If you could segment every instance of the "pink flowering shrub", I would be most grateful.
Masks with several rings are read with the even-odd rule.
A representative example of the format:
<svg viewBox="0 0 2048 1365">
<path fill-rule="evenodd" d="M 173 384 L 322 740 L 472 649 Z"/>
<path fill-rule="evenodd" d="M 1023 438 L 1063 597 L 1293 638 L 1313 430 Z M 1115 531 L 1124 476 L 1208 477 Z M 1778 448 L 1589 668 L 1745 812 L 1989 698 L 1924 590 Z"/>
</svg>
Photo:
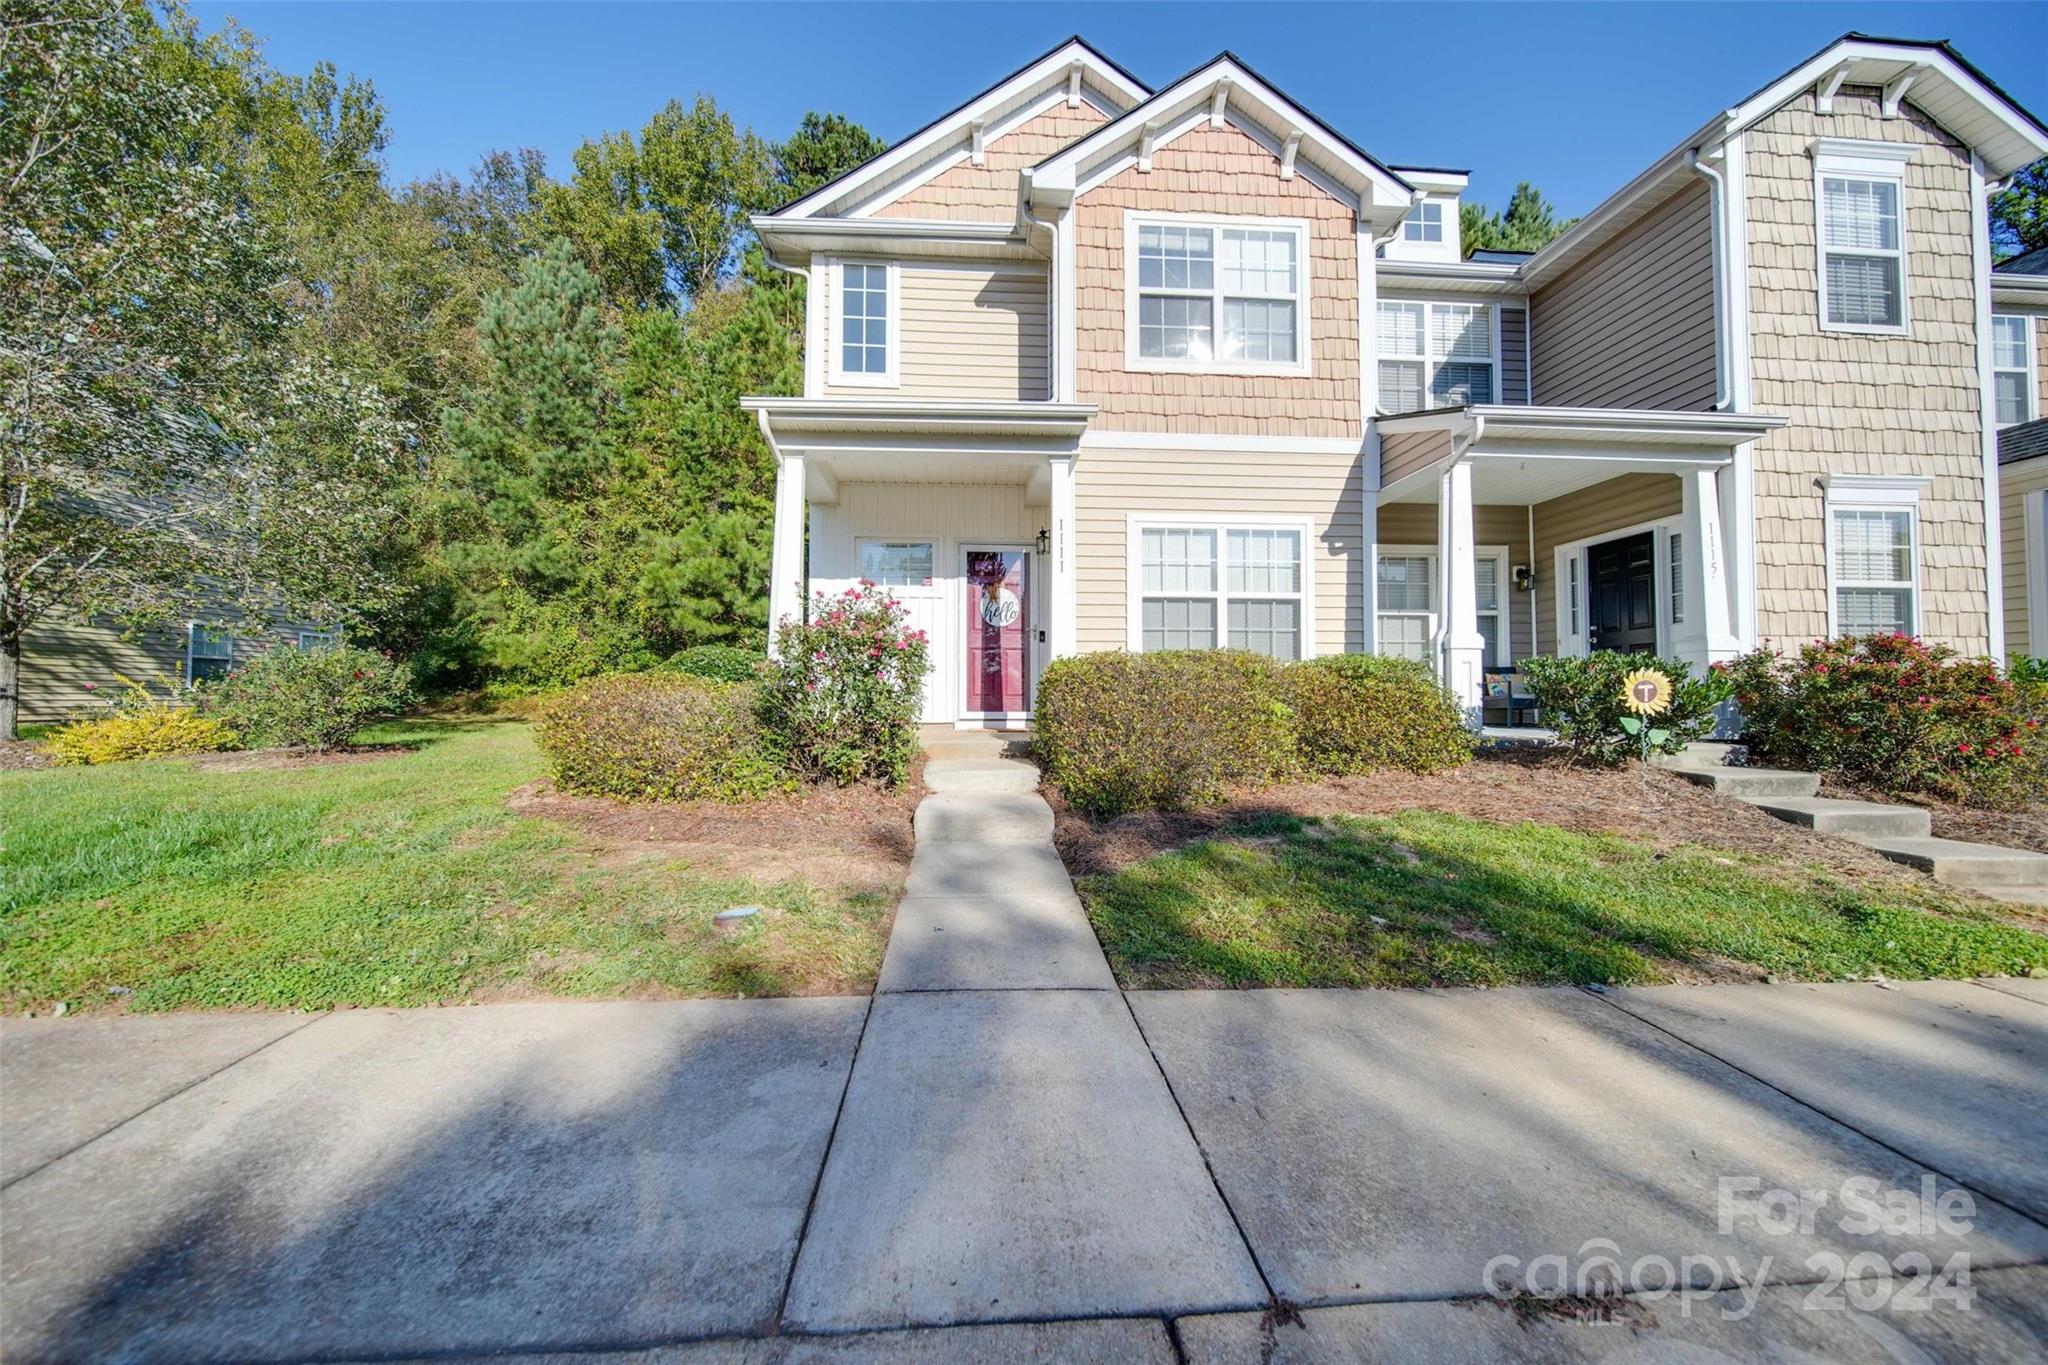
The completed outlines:
<svg viewBox="0 0 2048 1365">
<path fill-rule="evenodd" d="M 282 646 L 268 650 L 219 679 L 194 689 L 199 712 L 229 725 L 250 748 L 295 747 L 329 750 L 344 746 L 365 724 L 399 714 L 414 699 L 410 667 L 379 652 L 343 645 L 305 649 Z"/>
<path fill-rule="evenodd" d="M 815 594 L 807 622 L 786 618 L 777 625 L 777 654 L 760 683 L 759 704 L 763 725 L 779 740 L 787 763 L 795 773 L 844 785 L 868 778 L 892 785 L 902 782 L 917 748 L 917 726 L 928 652 L 925 632 L 908 628 L 906 607 L 869 581 L 835 595 Z"/>
<path fill-rule="evenodd" d="M 1757 758 L 1774 766 L 1821 772 L 1891 792 L 1918 793 L 2005 807 L 2039 800 L 2048 767 L 2043 761 L 2043 688 L 2007 679 L 1992 660 L 1962 658 L 1954 650 L 1901 634 L 1881 634 L 1812 642 L 1788 657 L 1762 648 L 1723 666 L 1743 713 L 1745 740 Z"/>
</svg>

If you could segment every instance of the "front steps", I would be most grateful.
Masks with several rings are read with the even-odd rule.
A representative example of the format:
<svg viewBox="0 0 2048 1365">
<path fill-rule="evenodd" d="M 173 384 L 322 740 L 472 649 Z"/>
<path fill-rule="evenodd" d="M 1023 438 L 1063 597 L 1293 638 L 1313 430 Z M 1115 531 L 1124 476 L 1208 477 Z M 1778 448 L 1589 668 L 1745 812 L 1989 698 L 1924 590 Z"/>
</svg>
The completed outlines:
<svg viewBox="0 0 2048 1365">
<path fill-rule="evenodd" d="M 1739 745 L 1699 743 L 1656 761 L 1675 775 L 1746 802 L 1782 820 L 1862 844 L 1889 859 L 1928 873 L 1934 880 L 1999 899 L 2026 904 L 2048 904 L 2048 855 L 2010 848 L 1931 837 L 1931 814 L 1924 808 L 1818 797 L 1819 777 L 1813 773 L 1742 766 L 1747 752 Z"/>
</svg>

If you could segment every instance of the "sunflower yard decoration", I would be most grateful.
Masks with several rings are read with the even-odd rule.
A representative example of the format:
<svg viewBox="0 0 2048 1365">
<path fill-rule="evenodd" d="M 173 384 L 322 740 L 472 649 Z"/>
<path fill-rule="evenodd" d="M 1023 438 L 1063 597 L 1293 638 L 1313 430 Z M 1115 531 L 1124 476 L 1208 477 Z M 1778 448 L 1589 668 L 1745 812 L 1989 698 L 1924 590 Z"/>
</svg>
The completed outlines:
<svg viewBox="0 0 2048 1365">
<path fill-rule="evenodd" d="M 1647 766 L 1650 753 L 1669 737 L 1669 731 L 1651 726 L 1648 719 L 1666 712 L 1672 702 L 1673 689 L 1669 675 L 1655 668 L 1639 668 L 1624 676 L 1622 702 L 1634 714 L 1620 718 L 1620 727 L 1638 742 L 1640 760 Z"/>
</svg>

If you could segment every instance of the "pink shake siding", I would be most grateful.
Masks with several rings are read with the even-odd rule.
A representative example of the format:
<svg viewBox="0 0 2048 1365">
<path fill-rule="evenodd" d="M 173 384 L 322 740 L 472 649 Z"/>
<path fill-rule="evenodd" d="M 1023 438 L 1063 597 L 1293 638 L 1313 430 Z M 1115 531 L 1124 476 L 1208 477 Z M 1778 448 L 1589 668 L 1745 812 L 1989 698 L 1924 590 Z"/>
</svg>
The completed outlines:
<svg viewBox="0 0 2048 1365">
<path fill-rule="evenodd" d="M 1106 117 L 1084 101 L 1077 109 L 1058 104 L 985 145 L 985 165 L 976 166 L 964 160 L 877 210 L 876 217 L 1009 223 L 1016 218 L 1020 170 L 1036 163 L 1098 127 Z"/>
</svg>

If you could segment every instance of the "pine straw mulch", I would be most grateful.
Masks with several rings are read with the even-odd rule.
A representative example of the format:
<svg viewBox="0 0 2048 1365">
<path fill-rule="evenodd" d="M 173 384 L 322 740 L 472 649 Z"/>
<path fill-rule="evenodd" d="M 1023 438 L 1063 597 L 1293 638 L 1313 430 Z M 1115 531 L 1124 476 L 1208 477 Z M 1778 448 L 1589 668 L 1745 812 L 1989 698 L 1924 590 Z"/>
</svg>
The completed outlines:
<svg viewBox="0 0 2048 1365">
<path fill-rule="evenodd" d="M 913 849 L 912 815 L 924 792 L 922 755 L 914 761 L 907 781 L 894 791 L 868 785 L 810 787 L 793 794 L 737 805 L 711 801 L 635 802 L 562 793 L 545 779 L 519 788 L 507 799 L 511 810 L 566 825 L 592 842 L 601 861 L 629 862 L 652 855 L 674 858 L 706 874 L 749 878 L 765 884 L 794 879 L 827 890 L 897 895 L 906 879 Z"/>
<path fill-rule="evenodd" d="M 1387 815 L 1418 808 L 1506 824 L 1534 822 L 1583 833 L 1616 835 L 1662 850 L 1686 843 L 1774 859 L 1871 883 L 1912 883 L 1919 876 L 1854 843 L 1814 834 L 1657 768 L 1608 770 L 1575 766 L 1558 754 L 1494 750 L 1455 770 L 1427 775 L 1387 772 L 1244 792 L 1222 806 L 1187 812 L 1141 812 L 1098 823 L 1070 808 L 1053 790 L 1046 793 L 1056 812 L 1055 843 L 1074 876 L 1112 874 L 1149 856 L 1213 836 L 1225 828 L 1264 815 Z"/>
<path fill-rule="evenodd" d="M 20 740 L 0 740 L 0 771 L 40 769 L 51 766 L 51 759 L 40 750 L 40 741 Z"/>
<path fill-rule="evenodd" d="M 2048 803 L 2013 811 L 1988 810 L 1959 805 L 1933 798 L 1885 793 L 1824 781 L 1821 792 L 1825 797 L 1921 806 L 1930 812 L 1934 837 L 1996 845 L 2048 853 Z"/>
</svg>

